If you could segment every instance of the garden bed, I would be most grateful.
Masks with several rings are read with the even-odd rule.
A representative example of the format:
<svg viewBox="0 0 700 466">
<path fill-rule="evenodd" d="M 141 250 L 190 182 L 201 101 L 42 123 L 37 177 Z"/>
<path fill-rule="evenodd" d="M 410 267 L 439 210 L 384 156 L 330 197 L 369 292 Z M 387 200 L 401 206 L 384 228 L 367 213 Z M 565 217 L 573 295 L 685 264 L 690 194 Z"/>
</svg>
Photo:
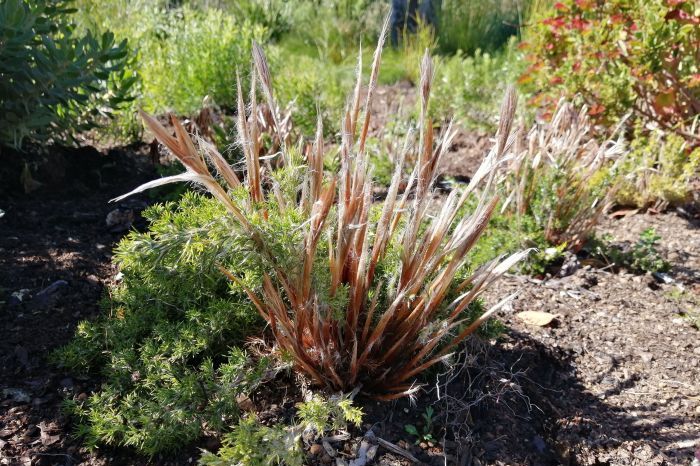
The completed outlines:
<svg viewBox="0 0 700 466">
<path fill-rule="evenodd" d="M 386 404 L 358 397 L 355 403 L 365 411 L 364 425 L 351 431 L 351 439 L 331 443 L 341 457 L 357 446 L 367 430 L 429 464 L 452 464 L 688 464 L 698 443 L 700 414 L 698 330 L 691 319 L 700 298 L 700 215 L 689 207 L 677 211 L 607 219 L 600 229 L 618 241 L 634 241 L 645 228 L 653 227 L 662 238 L 660 247 L 673 266 L 669 276 L 634 275 L 582 266 L 570 276 L 541 280 L 509 275 L 488 293 L 487 301 L 494 303 L 515 290 L 523 290 L 508 310 L 498 316 L 507 328 L 497 340 L 469 343 L 474 357 L 437 396 L 437 389 L 419 397 L 414 407 L 406 400 Z M 4 301 L 0 333 L 0 389 L 4 395 L 0 405 L 0 464 L 185 464 L 197 461 L 198 447 L 216 449 L 219 441 L 213 436 L 172 457 L 141 458 L 126 450 L 87 451 L 72 434 L 73 425 L 60 409 L 65 397 L 85 397 L 99 386 L 99 379 L 78 377 L 59 371 L 46 360 L 50 351 L 69 342 L 78 321 L 97 317 L 105 286 L 116 281 L 118 272 L 111 262 L 111 249 L 127 230 L 131 214 L 137 230 L 146 227 L 138 213 L 151 201 L 146 196 L 114 205 L 107 200 L 154 176 L 146 148 L 112 151 L 87 168 L 75 154 L 63 154 L 72 180 L 62 191 L 40 189 L 27 197 L 13 192 L 3 202 L 0 272 Z M 250 401 L 261 419 L 285 419 L 300 399 L 296 389 L 281 393 L 285 380 L 276 381 L 277 394 L 264 390 Z M 446 163 L 447 175 L 466 176 L 482 149 L 480 134 L 461 132 Z M 434 441 L 418 441 L 404 429 L 408 423 L 420 426 L 420 415 L 432 404 L 435 411 Z M 547 327 L 525 325 L 515 314 L 525 310 L 548 311 L 557 318 Z M 380 447 L 377 464 L 410 464 L 406 458 Z M 329 464 L 334 461 L 324 449 L 311 446 L 307 460 L 313 464 Z M 391 89 L 381 89 L 378 101 L 391 101 Z M 450 440 L 441 442 L 444 433 Z"/>
</svg>

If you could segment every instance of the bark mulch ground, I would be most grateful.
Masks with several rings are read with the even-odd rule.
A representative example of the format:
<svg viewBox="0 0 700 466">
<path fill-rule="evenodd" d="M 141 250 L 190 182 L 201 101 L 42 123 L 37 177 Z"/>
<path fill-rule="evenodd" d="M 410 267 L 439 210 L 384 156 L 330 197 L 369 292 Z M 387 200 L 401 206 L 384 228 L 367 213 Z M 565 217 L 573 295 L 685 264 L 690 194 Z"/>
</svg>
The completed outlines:
<svg viewBox="0 0 700 466">
<path fill-rule="evenodd" d="M 518 289 L 521 293 L 499 317 L 506 327 L 502 335 L 492 341 L 472 342 L 467 351 L 457 356 L 451 370 L 433 374 L 425 393 L 415 400 L 386 403 L 358 399 L 366 414 L 366 423 L 347 440 L 330 442 L 340 458 L 351 459 L 367 430 L 407 451 L 422 463 L 468 465 L 689 465 L 700 442 L 700 333 L 693 318 L 700 319 L 700 215 L 689 209 L 653 215 L 641 214 L 606 221 L 599 229 L 619 241 L 636 241 L 641 231 L 652 226 L 662 238 L 660 248 L 673 267 L 667 278 L 582 267 L 569 276 L 540 279 L 509 275 L 487 294 L 487 302 L 495 302 Z M 139 213 L 150 200 L 142 197 L 117 206 L 106 201 L 155 176 L 145 146 L 101 153 L 91 150 L 61 152 L 56 167 L 36 179 L 45 185 L 32 195 L 19 194 L 19 180 L 7 178 L 9 170 L 0 173 L 6 182 L 0 204 L 0 334 L 0 465 L 190 464 L 196 460 L 196 449 L 171 457 L 147 459 L 122 450 L 86 451 L 71 433 L 73 425 L 60 411 L 65 395 L 84 396 L 99 386 L 99 380 L 81 379 L 57 370 L 47 359 L 51 351 L 69 341 L 79 321 L 96 317 L 104 290 L 118 272 L 111 263 L 111 250 L 132 224 L 144 229 Z M 449 175 L 468 175 L 482 149 L 484 135 L 463 132 L 446 166 Z M 421 415 L 429 405 L 434 408 L 433 439 L 417 439 L 405 432 L 407 423 L 423 429 Z M 523 310 L 547 311 L 557 317 L 546 327 L 528 325 L 516 316 Z M 405 457 L 381 447 L 375 465 L 411 464 Z M 307 460 L 313 464 L 337 463 L 322 447 L 311 446 Z M 280 407 L 267 406 L 264 416 Z"/>
</svg>

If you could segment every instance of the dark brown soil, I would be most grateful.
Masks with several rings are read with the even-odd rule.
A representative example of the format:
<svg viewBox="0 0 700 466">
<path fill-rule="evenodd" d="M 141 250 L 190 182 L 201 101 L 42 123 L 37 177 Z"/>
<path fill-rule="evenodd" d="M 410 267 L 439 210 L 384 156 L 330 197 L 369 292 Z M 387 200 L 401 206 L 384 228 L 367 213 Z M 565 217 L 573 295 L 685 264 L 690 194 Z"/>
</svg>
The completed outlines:
<svg viewBox="0 0 700 466">
<path fill-rule="evenodd" d="M 661 248 L 673 266 L 670 284 L 648 275 L 633 275 L 583 267 L 569 277 L 540 280 L 516 276 L 505 277 L 486 297 L 492 303 L 518 289 L 521 295 L 498 317 L 507 325 L 504 334 L 494 341 L 474 342 L 453 361 L 452 369 L 430 375 L 425 392 L 412 405 L 408 399 L 389 404 L 358 398 L 366 414 L 365 424 L 344 441 L 328 441 L 342 459 L 351 460 L 367 430 L 409 452 L 422 463 L 439 465 L 689 465 L 700 442 L 700 333 L 688 316 L 700 312 L 700 217 L 690 211 L 607 219 L 600 229 L 618 240 L 635 241 L 642 230 L 653 226 L 662 237 Z M 84 396 L 99 386 L 99 380 L 83 379 L 59 371 L 47 361 L 50 351 L 69 341 L 78 322 L 99 315 L 99 300 L 116 273 L 109 252 L 126 231 L 121 224 L 107 228 L 106 216 L 117 207 L 127 217 L 132 211 L 137 229 L 144 226 L 138 214 L 149 200 L 143 197 L 116 207 L 106 201 L 155 176 L 146 148 L 130 148 L 105 155 L 89 151 L 61 151 L 59 167 L 34 174 L 44 186 L 30 195 L 22 194 L 17 179 L 7 179 L 10 171 L 0 171 L 5 189 L 0 196 L 0 307 L 0 465 L 190 464 L 196 461 L 196 448 L 176 457 L 147 459 L 126 451 L 100 450 L 88 453 L 71 434 L 72 422 L 61 414 L 60 403 L 65 396 Z M 486 136 L 462 131 L 445 165 L 448 175 L 469 175 L 483 154 Z M 408 423 L 423 429 L 421 415 L 429 405 L 435 409 L 432 438 L 419 441 L 404 430 Z M 522 310 L 548 311 L 557 317 L 547 328 L 527 325 L 515 315 Z M 290 399 L 271 406 L 262 393 L 263 417 L 286 418 L 294 407 Z M 375 465 L 411 464 L 406 458 L 380 446 Z M 336 461 L 318 447 L 309 447 L 309 464 L 332 464 Z M 394 101 L 392 91 L 381 90 L 380 96 L 387 105 Z"/>
<path fill-rule="evenodd" d="M 4 189 L 0 202 L 4 214 L 0 220 L 0 393 L 0 464 L 76 464 L 81 461 L 80 443 L 71 436 L 71 423 L 61 413 L 60 406 L 64 396 L 81 395 L 95 387 L 96 381 L 75 378 L 57 371 L 48 361 L 50 351 L 70 341 L 78 322 L 98 316 L 104 287 L 112 281 L 117 271 L 111 262 L 111 252 L 115 244 L 131 227 L 127 221 L 108 226 L 105 221 L 109 213 L 117 209 L 127 218 L 133 214 L 135 227 L 145 227 L 138 214 L 146 205 L 145 199 L 135 199 L 117 206 L 107 201 L 155 175 L 144 148 L 130 147 L 103 154 L 91 148 L 75 150 L 50 149 L 44 154 L 2 154 L 16 159 L 8 160 L 1 173 Z M 27 160 L 32 170 L 32 179 L 42 186 L 30 194 L 24 193 L 19 182 L 18 160 Z"/>
<path fill-rule="evenodd" d="M 493 302 L 518 289 L 522 292 L 512 304 L 512 311 L 501 317 L 508 327 L 505 347 L 517 352 L 535 345 L 559 362 L 547 377 L 528 376 L 540 386 L 527 393 L 531 402 L 549 414 L 545 422 L 547 448 L 558 453 L 560 462 L 578 464 L 649 464 L 688 465 L 695 449 L 700 443 L 700 334 L 687 315 L 698 302 L 699 292 L 697 277 L 700 248 L 699 219 L 688 221 L 671 213 L 657 216 L 638 216 L 609 222 L 603 227 L 621 240 L 639 228 L 662 224 L 674 227 L 657 230 L 663 238 L 661 243 L 668 248 L 667 257 L 686 253 L 688 260 L 675 263 L 670 275 L 675 282 L 666 284 L 649 275 L 614 274 L 598 269 L 583 268 L 573 275 L 541 282 L 522 277 L 506 277 L 497 289 L 490 292 L 489 301 Z M 515 313 L 526 310 L 546 311 L 557 316 L 553 325 L 542 327 L 527 325 Z M 532 367 L 537 375 L 538 365 Z"/>
</svg>

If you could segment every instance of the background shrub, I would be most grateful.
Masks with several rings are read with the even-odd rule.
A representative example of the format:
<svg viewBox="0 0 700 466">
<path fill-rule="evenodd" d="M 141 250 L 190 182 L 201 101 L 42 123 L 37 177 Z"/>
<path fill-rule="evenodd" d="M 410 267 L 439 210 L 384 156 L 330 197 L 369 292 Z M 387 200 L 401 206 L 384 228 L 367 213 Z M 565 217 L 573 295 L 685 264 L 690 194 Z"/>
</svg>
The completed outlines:
<svg viewBox="0 0 700 466">
<path fill-rule="evenodd" d="M 550 121 L 536 123 L 526 136 L 520 135 L 514 145 L 513 157 L 501 181 L 505 203 L 504 209 L 519 217 L 531 217 L 548 242 L 553 245 L 564 245 L 576 252 L 586 243 L 601 216 L 610 205 L 615 191 L 614 169 L 626 151 L 622 139 L 599 142 L 592 134 L 592 126 L 585 107 L 579 110 L 561 100 Z"/>
<path fill-rule="evenodd" d="M 263 13 L 250 19 L 239 14 L 239 9 L 245 12 L 253 5 L 236 4 L 236 9 L 222 1 L 222 8 L 196 1 L 174 5 L 164 0 L 151 1 L 139 0 L 110 0 L 103 2 L 88 0 L 76 0 L 80 10 L 76 15 L 77 24 L 83 29 L 110 30 L 119 38 L 128 39 L 133 49 L 130 68 L 138 77 L 135 87 L 136 101 L 120 113 L 118 120 L 109 130 L 118 139 L 134 139 L 140 135 L 143 126 L 136 120 L 136 109 L 141 108 L 156 113 L 173 112 L 190 115 L 200 110 L 206 97 L 208 105 L 235 106 L 236 70 L 248 61 L 252 40 L 265 41 L 270 39 Z M 247 73 L 241 73 L 241 78 L 247 81 Z M 261 3 L 262 12 L 268 11 Z"/>
<path fill-rule="evenodd" d="M 692 186 L 690 182 L 700 168 L 700 147 L 692 149 L 690 144 L 679 135 L 658 130 L 645 132 L 638 123 L 630 145 L 630 152 L 622 161 L 616 172 L 619 187 L 615 195 L 615 201 L 621 205 L 645 208 L 650 207 L 661 209 L 671 206 L 681 205 L 690 200 L 692 193 Z"/>
<path fill-rule="evenodd" d="M 438 12 L 438 40 L 441 50 L 446 53 L 453 53 L 460 52 L 469 55 L 479 50 L 492 52 L 507 42 L 509 37 L 518 34 L 520 26 L 529 9 L 530 0 L 483 0 L 475 1 L 453 0 L 443 0 L 437 3 L 441 6 Z"/>
<path fill-rule="evenodd" d="M 89 31 L 77 34 L 71 18 L 71 0 L 34 1 L 22 0 L 5 0 L 0 5 L 0 143 L 20 147 L 24 138 L 70 142 L 74 134 L 94 127 L 131 99 L 130 91 L 136 79 L 133 70 L 127 70 L 128 50 L 126 40 L 117 44 L 111 31 L 97 36 Z"/>
<path fill-rule="evenodd" d="M 142 81 L 142 106 L 149 111 L 173 110 L 179 113 L 188 113 L 200 109 L 205 96 L 209 96 L 219 105 L 235 106 L 236 69 L 248 61 L 252 40 L 265 41 L 266 32 L 263 26 L 253 24 L 213 8 L 202 11 L 185 6 L 181 8 L 161 10 L 153 16 L 142 36 L 135 44 L 139 47 L 138 66 Z"/>
<path fill-rule="evenodd" d="M 523 69 L 522 55 L 517 48 L 516 42 L 513 38 L 504 48 L 491 53 L 477 49 L 471 56 L 460 53 L 441 59 L 437 67 L 434 97 L 431 104 L 431 113 L 436 117 L 455 116 L 464 127 L 492 131 L 496 129 L 498 116 L 496 110 L 500 101 L 508 86 L 516 82 Z"/>
<path fill-rule="evenodd" d="M 696 52 L 700 49 L 700 12 L 695 1 L 635 0 L 565 0 L 551 4 L 543 2 L 526 33 L 529 67 L 520 81 L 535 93 L 532 103 L 552 110 L 561 96 L 587 104 L 591 115 L 599 124 L 614 125 L 629 112 L 646 124 L 651 123 L 665 130 L 673 130 L 697 146 L 700 138 L 688 129 L 700 111 L 700 63 Z"/>
</svg>

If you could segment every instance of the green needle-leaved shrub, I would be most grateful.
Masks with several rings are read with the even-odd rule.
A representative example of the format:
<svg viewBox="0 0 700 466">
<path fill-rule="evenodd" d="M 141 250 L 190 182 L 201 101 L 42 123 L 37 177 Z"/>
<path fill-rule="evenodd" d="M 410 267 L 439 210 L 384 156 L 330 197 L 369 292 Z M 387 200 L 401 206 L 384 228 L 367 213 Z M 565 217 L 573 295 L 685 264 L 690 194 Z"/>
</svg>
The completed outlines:
<svg viewBox="0 0 700 466">
<path fill-rule="evenodd" d="M 303 431 L 311 429 L 320 436 L 327 431 L 347 428 L 349 423 L 359 428 L 363 414 L 360 408 L 354 407 L 350 399 L 343 397 L 334 397 L 327 400 L 317 396 L 310 401 L 299 404 L 297 413 L 298 423 L 289 426 L 281 424 L 270 427 L 263 425 L 252 416 L 240 420 L 230 433 L 224 437 L 223 446 L 216 455 L 206 452 L 199 461 L 202 466 L 225 466 L 236 464 L 251 466 L 264 466 L 282 464 L 289 466 L 301 466 L 305 462 L 300 438 Z"/>
<path fill-rule="evenodd" d="M 128 445 L 150 455 L 183 447 L 200 437 L 204 429 L 220 430 L 237 419 L 236 396 L 248 392 L 260 382 L 268 364 L 264 360 L 254 363 L 237 347 L 246 336 L 259 332 L 263 322 L 241 291 L 233 292 L 226 277 L 216 268 L 216 264 L 224 264 L 234 270 L 244 269 L 254 276 L 260 273 L 248 260 L 246 249 L 235 242 L 240 239 L 229 234 L 233 224 L 219 204 L 201 195 L 189 192 L 179 202 L 150 207 L 144 214 L 151 224 L 147 233 L 132 233 L 119 244 L 115 256 L 121 275 L 120 281 L 110 289 L 104 304 L 106 314 L 95 321 L 81 323 L 72 342 L 55 354 L 55 360 L 72 371 L 93 373 L 103 379 L 102 388 L 85 401 L 70 403 L 80 422 L 79 432 L 85 436 L 89 444 Z"/>
</svg>

